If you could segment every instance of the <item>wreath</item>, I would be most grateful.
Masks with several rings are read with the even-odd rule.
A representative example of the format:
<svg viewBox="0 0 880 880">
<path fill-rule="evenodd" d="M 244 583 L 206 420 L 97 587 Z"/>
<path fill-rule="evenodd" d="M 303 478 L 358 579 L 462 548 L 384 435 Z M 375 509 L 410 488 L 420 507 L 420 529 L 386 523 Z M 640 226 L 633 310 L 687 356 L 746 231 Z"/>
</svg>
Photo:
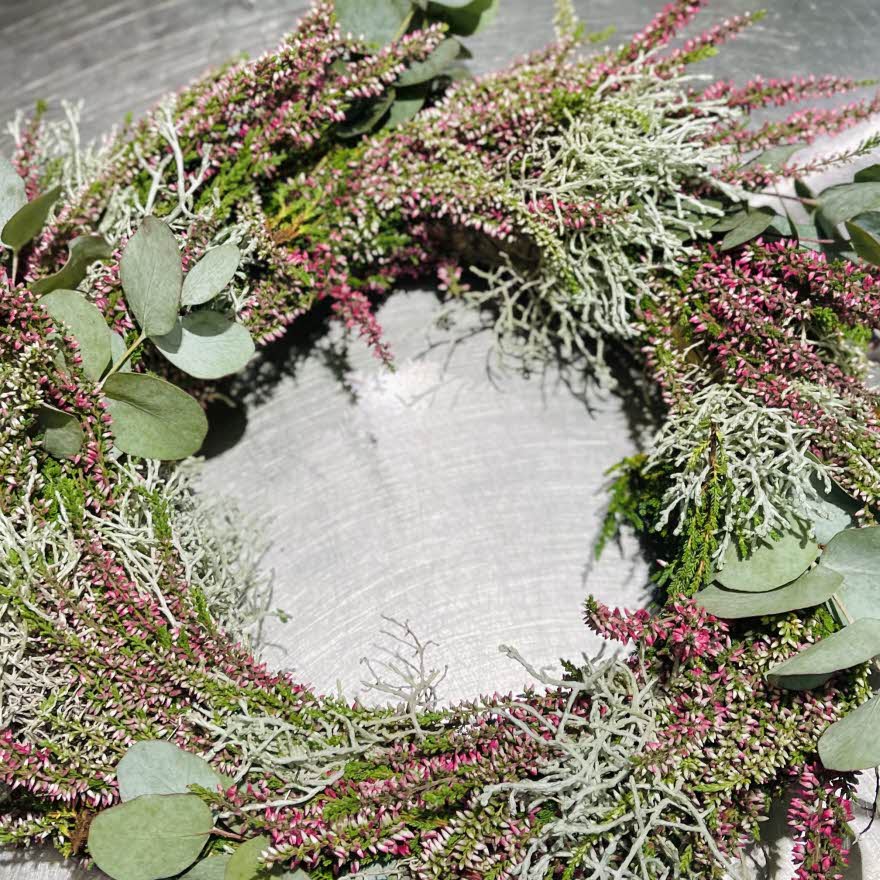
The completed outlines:
<svg viewBox="0 0 880 880">
<path fill-rule="evenodd" d="M 851 181 L 814 194 L 803 176 L 869 154 L 880 137 L 817 160 L 796 157 L 818 134 L 836 134 L 878 112 L 880 97 L 761 122 L 753 111 L 851 91 L 867 84 L 836 76 L 706 83 L 689 70 L 757 18 L 735 17 L 672 47 L 703 2 L 674 0 L 626 45 L 586 54 L 580 48 L 603 37 L 586 33 L 567 0 L 557 2 L 557 41 L 501 73 L 473 80 L 464 69 L 464 40 L 492 16 L 495 0 L 319 0 L 275 52 L 210 73 L 98 145 L 80 146 L 74 118 L 51 122 L 42 109 L 16 125 L 14 159 L 0 162 L 0 544 L 0 843 L 52 842 L 63 854 L 91 860 L 115 880 L 305 878 L 720 878 L 756 836 L 772 802 L 794 788 L 788 807 L 798 877 L 837 878 L 848 860 L 856 771 L 880 764 L 870 670 L 880 646 L 877 576 L 880 572 L 878 393 L 865 384 L 868 344 L 880 313 L 880 165 L 865 167 Z M 405 627 L 383 686 L 396 702 L 377 709 L 322 695 L 257 661 L 244 629 L 254 582 L 246 537 L 221 530 L 179 461 L 198 452 L 208 426 L 204 407 L 253 356 L 307 310 L 334 317 L 392 364 L 372 308 L 397 282 L 435 272 L 448 296 L 470 303 L 496 328 L 499 351 L 529 370 L 555 360 L 606 383 L 637 375 L 662 419 L 652 444 L 614 469 L 601 546 L 625 526 L 640 534 L 653 565 L 657 599 L 651 610 L 619 611 L 588 598 L 586 625 L 632 648 L 627 657 L 567 663 L 552 678 L 506 648 L 536 679 L 532 691 L 438 707 L 422 643 Z M 752 196 L 794 179 L 782 209 L 755 206 Z"/>
</svg>

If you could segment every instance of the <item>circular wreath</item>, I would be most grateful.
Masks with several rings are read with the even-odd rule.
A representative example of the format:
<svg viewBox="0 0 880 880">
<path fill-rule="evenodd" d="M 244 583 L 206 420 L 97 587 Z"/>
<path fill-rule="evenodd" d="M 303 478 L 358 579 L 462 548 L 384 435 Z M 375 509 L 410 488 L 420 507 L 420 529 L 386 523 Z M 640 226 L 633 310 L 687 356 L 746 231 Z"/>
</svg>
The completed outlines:
<svg viewBox="0 0 880 880">
<path fill-rule="evenodd" d="M 672 49 L 670 43 L 703 3 L 675 0 L 627 45 L 582 58 L 577 48 L 589 40 L 566 0 L 557 3 L 558 41 L 500 74 L 473 80 L 461 73 L 462 43 L 493 10 L 493 1 L 319 0 L 276 52 L 220 70 L 175 95 L 98 147 L 81 148 L 71 126 L 36 115 L 18 126 L 14 163 L 0 162 L 0 413 L 0 582 L 2 843 L 53 842 L 64 854 L 90 858 L 117 880 L 344 876 L 411 878 L 613 878 L 720 877 L 754 837 L 773 800 L 794 784 L 789 810 L 799 877 L 838 877 L 847 859 L 855 771 L 880 764 L 868 668 L 880 649 L 875 574 L 880 573 L 878 395 L 864 384 L 867 344 L 880 316 L 880 165 L 859 171 L 852 182 L 812 194 L 801 176 L 869 153 L 878 138 L 820 160 L 797 162 L 796 152 L 818 134 L 838 133 L 878 111 L 878 98 L 828 110 L 799 110 L 782 121 L 751 122 L 753 110 L 850 91 L 864 84 L 840 77 L 700 83 L 685 71 L 755 19 L 737 16 Z M 640 373 L 664 420 L 649 450 L 617 466 L 601 545 L 626 524 L 640 533 L 655 565 L 656 607 L 624 613 L 588 599 L 585 620 L 597 633 L 634 646 L 629 658 L 565 664 L 555 679 L 528 666 L 535 690 L 439 708 L 421 642 L 402 626 L 397 657 L 376 680 L 397 702 L 379 709 L 320 695 L 255 660 L 242 630 L 254 583 L 245 540 L 214 523 L 177 462 L 199 451 L 207 428 L 204 406 L 253 355 L 308 309 L 331 313 L 391 364 L 372 305 L 398 281 L 430 273 L 496 325 L 500 349 L 529 370 L 555 359 L 601 380 Z M 791 213 L 752 205 L 750 195 L 794 177 Z"/>
</svg>

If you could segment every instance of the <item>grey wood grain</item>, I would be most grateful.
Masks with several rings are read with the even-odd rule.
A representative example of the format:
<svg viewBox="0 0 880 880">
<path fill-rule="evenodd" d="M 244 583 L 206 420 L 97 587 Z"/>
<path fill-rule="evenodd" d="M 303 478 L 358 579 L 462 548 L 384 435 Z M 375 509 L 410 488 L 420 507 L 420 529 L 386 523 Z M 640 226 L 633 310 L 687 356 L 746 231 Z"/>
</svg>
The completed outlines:
<svg viewBox="0 0 880 880">
<path fill-rule="evenodd" d="M 415 290 L 393 295 L 380 314 L 399 366 L 393 375 L 381 369 L 357 343 L 344 347 L 334 329 L 311 337 L 302 334 L 263 371 L 272 377 L 259 393 L 245 395 L 249 419 L 236 443 L 231 428 L 213 440 L 225 448 L 205 463 L 203 491 L 233 497 L 247 513 L 265 517 L 274 540 L 264 562 L 275 574 L 275 604 L 291 619 L 267 621 L 265 658 L 292 669 L 322 690 L 362 691 L 360 659 L 380 636 L 383 613 L 409 619 L 418 632 L 437 641 L 436 661 L 451 667 L 442 691 L 447 699 L 521 686 L 526 676 L 496 651 L 497 643 L 512 642 L 539 665 L 600 648 L 580 621 L 580 603 L 588 590 L 609 601 L 632 605 L 644 602 L 644 565 L 630 541 L 595 565 L 590 549 L 598 527 L 605 468 L 636 447 L 630 417 L 616 397 L 591 394 L 586 405 L 554 373 L 529 379 L 492 369 L 492 343 L 489 333 L 473 333 L 472 317 L 458 314 L 452 331 L 431 326 L 440 308 L 431 292 Z M 94 136 L 129 112 L 139 113 L 163 93 L 240 50 L 256 53 L 273 46 L 304 9 L 303 0 L 4 0 L 0 5 L 0 118 L 38 99 L 85 98 L 84 131 Z M 874 45 L 880 32 L 880 12 L 872 0 L 844 3 L 777 0 L 765 21 L 704 68 L 728 76 L 846 73 L 862 78 L 876 73 Z M 492 70 L 550 38 L 551 0 L 503 0 L 503 14 L 493 28 L 471 42 L 478 70 Z M 640 28 L 658 5 L 640 0 L 580 0 L 576 4 L 592 29 L 617 24 L 621 39 Z M 50 880 L 81 873 L 40 851 L 0 854 L 0 880 Z M 744 0 L 719 0 L 700 16 L 701 24 L 750 8 Z M 862 839 L 865 876 L 880 876 L 877 836 Z"/>
</svg>

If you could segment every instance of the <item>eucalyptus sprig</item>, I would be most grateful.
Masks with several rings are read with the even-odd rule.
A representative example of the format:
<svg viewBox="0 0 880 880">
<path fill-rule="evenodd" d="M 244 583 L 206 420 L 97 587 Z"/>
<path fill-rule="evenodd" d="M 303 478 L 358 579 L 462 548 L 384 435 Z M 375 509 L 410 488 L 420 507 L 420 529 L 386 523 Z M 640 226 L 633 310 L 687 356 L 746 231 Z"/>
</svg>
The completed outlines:
<svg viewBox="0 0 880 880">
<path fill-rule="evenodd" d="M 199 403 L 182 389 L 154 375 L 131 372 L 130 359 L 148 339 L 171 364 L 195 378 L 206 380 L 220 378 L 240 370 L 255 352 L 249 330 L 213 308 L 197 308 L 213 301 L 234 277 L 241 256 L 235 244 L 225 244 L 207 252 L 184 278 L 176 238 L 166 223 L 148 216 L 126 246 L 120 259 L 120 275 L 128 309 L 138 329 L 129 342 L 109 328 L 102 313 L 77 290 L 55 289 L 39 299 L 40 305 L 77 340 L 83 372 L 105 399 L 112 419 L 115 444 L 122 453 L 170 461 L 192 455 L 200 448 L 207 431 L 207 420 Z M 82 430 L 75 416 L 48 407 L 40 416 L 46 430 L 44 445 L 51 454 L 61 457 L 75 454 L 82 442 Z"/>
<path fill-rule="evenodd" d="M 117 766 L 116 775 L 121 803 L 98 814 L 89 827 L 88 848 L 97 866 L 114 880 L 156 880 L 177 875 L 188 880 L 307 880 L 306 872 L 271 871 L 261 857 L 271 843 L 268 837 L 259 836 L 244 840 L 236 831 L 227 829 L 211 809 L 211 796 L 230 788 L 232 781 L 218 773 L 202 758 L 179 748 L 169 741 L 140 741 L 131 746 Z M 209 847 L 211 838 L 241 841 L 232 853 L 216 853 Z"/>
</svg>

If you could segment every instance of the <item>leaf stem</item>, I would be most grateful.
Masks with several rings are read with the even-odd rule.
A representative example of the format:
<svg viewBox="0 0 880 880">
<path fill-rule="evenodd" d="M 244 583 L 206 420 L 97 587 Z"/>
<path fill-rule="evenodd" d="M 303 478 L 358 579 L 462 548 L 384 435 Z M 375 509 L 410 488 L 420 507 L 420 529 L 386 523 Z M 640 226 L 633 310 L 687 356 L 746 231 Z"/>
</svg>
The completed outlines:
<svg viewBox="0 0 880 880">
<path fill-rule="evenodd" d="M 13 252 L 11 268 L 11 282 L 14 287 L 16 276 L 18 271 L 19 259 L 19 254 L 17 250 Z"/>
<path fill-rule="evenodd" d="M 242 835 L 227 831 L 214 827 L 210 833 L 217 836 L 233 840 L 240 841 L 245 839 Z"/>
<path fill-rule="evenodd" d="M 144 342 L 146 338 L 146 334 L 142 331 L 117 362 L 113 364 L 111 368 L 105 376 L 101 380 L 96 387 L 96 391 L 100 391 L 108 379 L 120 370 L 130 358 L 139 345 Z"/>
</svg>

